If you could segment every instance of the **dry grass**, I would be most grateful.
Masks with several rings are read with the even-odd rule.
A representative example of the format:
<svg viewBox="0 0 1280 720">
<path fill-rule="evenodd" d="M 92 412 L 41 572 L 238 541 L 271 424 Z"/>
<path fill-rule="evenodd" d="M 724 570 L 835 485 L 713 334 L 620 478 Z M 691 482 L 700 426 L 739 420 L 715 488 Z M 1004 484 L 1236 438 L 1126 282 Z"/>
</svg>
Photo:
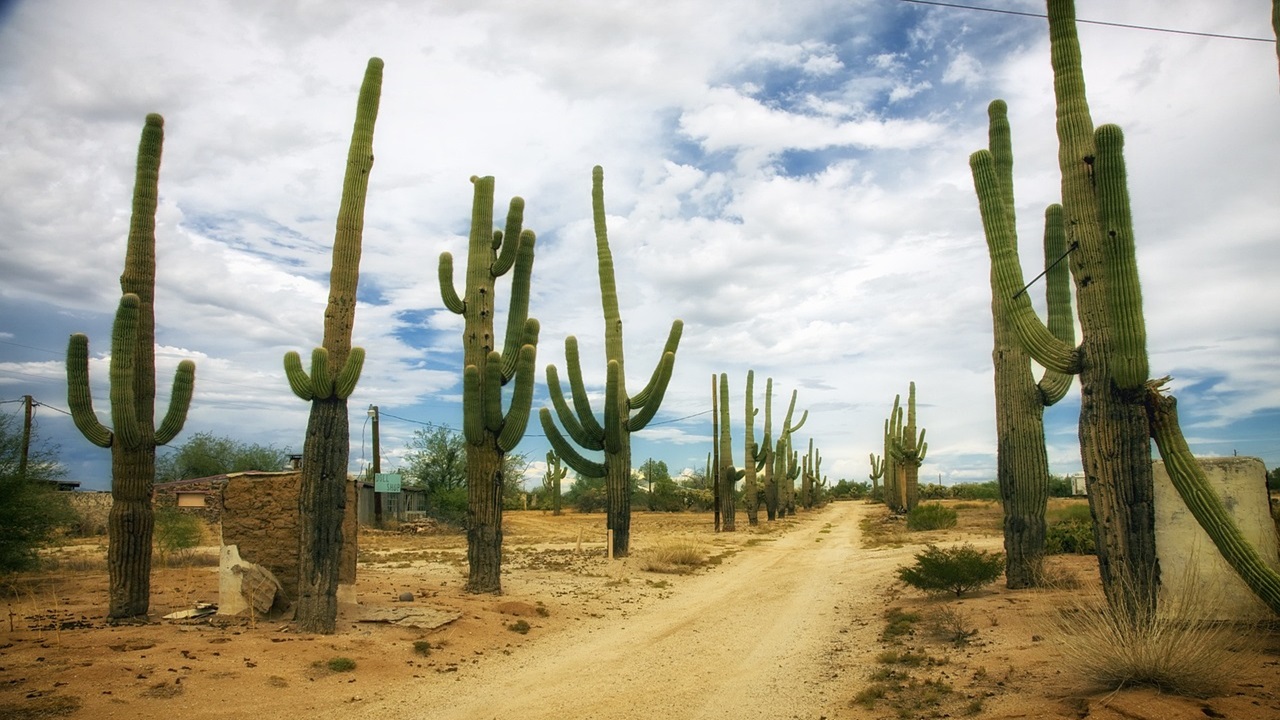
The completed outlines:
<svg viewBox="0 0 1280 720">
<path fill-rule="evenodd" d="M 686 541 L 677 541 L 663 544 L 644 552 L 640 559 L 639 565 L 640 569 L 653 572 L 677 574 L 686 574 L 709 562 L 706 550 L 700 545 Z"/>
<path fill-rule="evenodd" d="M 1162 593 L 1158 609 L 1154 613 L 1137 608 L 1115 610 L 1101 596 L 1101 591 L 1094 587 L 1093 601 L 1081 600 L 1060 612 L 1055 622 L 1060 647 L 1076 671 L 1101 688 L 1110 689 L 1139 686 L 1153 687 L 1167 693 L 1200 698 L 1222 695 L 1250 661 L 1248 627 L 1215 619 L 1212 610 L 1217 604 L 1212 592 L 1201 583 L 1189 582 L 1184 587 L 1193 589 L 1178 596 Z"/>
</svg>

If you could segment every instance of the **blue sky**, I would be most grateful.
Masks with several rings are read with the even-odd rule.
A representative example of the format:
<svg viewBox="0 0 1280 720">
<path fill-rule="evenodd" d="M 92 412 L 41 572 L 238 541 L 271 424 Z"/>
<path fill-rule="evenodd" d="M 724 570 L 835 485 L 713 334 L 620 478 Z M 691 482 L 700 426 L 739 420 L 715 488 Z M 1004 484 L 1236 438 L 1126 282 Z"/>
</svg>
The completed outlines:
<svg viewBox="0 0 1280 720">
<path fill-rule="evenodd" d="M 1041 211 L 1058 193 L 1046 24 L 1040 19 L 886 0 L 759 2 L 385 2 L 173 3 L 138 0 L 26 0 L 0 14 L 0 210 L 7 221 L 0 243 L 0 400 L 36 396 L 40 431 L 86 488 L 107 488 L 110 455 L 80 438 L 66 417 L 63 353 L 70 332 L 89 334 L 96 408 L 106 412 L 106 354 L 123 255 L 136 143 L 146 112 L 166 117 L 158 239 L 158 388 L 163 400 L 179 359 L 197 362 L 196 396 L 182 440 L 199 430 L 299 449 L 308 408 L 287 390 L 280 357 L 319 344 L 334 222 L 358 84 L 370 55 L 387 62 L 368 201 L 355 342 L 369 349 L 365 373 L 352 400 L 352 469 L 371 460 L 364 408 L 380 405 L 384 467 L 393 467 L 421 423 L 460 426 L 461 322 L 442 308 L 435 274 L 440 251 L 464 251 L 472 175 L 495 175 L 501 205 L 513 194 L 526 198 L 526 225 L 539 233 L 530 312 L 543 324 L 537 365 L 564 368 L 563 338 L 576 335 L 596 407 L 603 382 L 603 326 L 590 225 L 590 170 L 603 164 L 631 387 L 645 383 L 674 317 L 686 322 L 671 388 L 652 427 L 634 436 L 633 460 L 663 459 L 673 471 L 703 465 L 710 444 L 709 376 L 728 372 L 738 454 L 746 371 L 755 369 L 757 406 L 772 376 L 778 405 L 798 389 L 798 408 L 811 411 L 796 444 L 815 440 L 829 478 L 865 479 L 894 396 L 914 381 L 931 449 L 921 477 L 952 482 L 992 479 L 995 467 L 988 267 L 966 156 L 986 143 L 986 103 L 999 96 L 1010 103 L 1024 266 L 1034 275 Z M 1205 455 L 1240 453 L 1280 465 L 1280 285 L 1272 280 L 1280 231 L 1280 97 L 1274 44 L 1085 25 L 1080 29 L 1094 121 L 1124 125 L 1153 375 L 1170 374 L 1192 450 Z M 1080 1 L 1080 18 L 1265 38 L 1272 36 L 1265 2 Z M 1078 471 L 1076 390 L 1046 415 L 1052 470 Z M 539 466 L 548 446 L 535 420 L 520 448 Z M 987 6 L 1039 13 L 1039 2 L 991 2 Z M 548 404 L 541 371 L 534 408 Z"/>
</svg>

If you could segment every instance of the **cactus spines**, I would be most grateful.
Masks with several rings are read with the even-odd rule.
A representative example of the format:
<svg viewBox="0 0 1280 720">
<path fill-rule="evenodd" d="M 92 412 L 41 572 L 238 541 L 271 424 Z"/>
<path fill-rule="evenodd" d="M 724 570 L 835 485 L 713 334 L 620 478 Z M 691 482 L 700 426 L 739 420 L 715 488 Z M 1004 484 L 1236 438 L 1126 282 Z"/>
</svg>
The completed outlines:
<svg viewBox="0 0 1280 720">
<path fill-rule="evenodd" d="M 730 426 L 729 395 L 727 373 L 719 375 L 719 430 L 717 455 L 719 460 L 716 477 L 717 489 L 716 496 L 719 504 L 720 530 L 731 532 L 736 531 L 734 489 L 737 481 L 743 478 L 745 470 L 735 468 L 733 464 L 732 449 L 732 436 Z"/>
<path fill-rule="evenodd" d="M 997 441 L 997 476 L 1004 512 L 1004 535 L 1007 587 L 1014 589 L 1036 586 L 1042 582 L 1049 470 L 1044 440 L 1043 410 L 1064 396 L 1074 376 L 1047 369 L 1038 384 L 1033 379 L 1028 352 L 1024 350 L 1008 317 L 1009 299 L 1001 290 L 992 267 L 993 356 Z M 984 232 L 1001 234 L 988 239 L 988 247 L 993 254 L 996 248 L 1017 253 L 1017 240 L 1013 196 L 1011 135 L 1005 102 L 997 100 L 989 104 L 989 148 L 993 161 L 996 185 L 986 191 L 999 197 L 999 203 L 990 202 L 987 212 L 1000 214 L 984 224 Z M 1066 344 L 1075 342 L 1067 266 L 1060 261 L 1067 254 L 1061 206 L 1053 203 L 1046 208 L 1043 242 L 1049 334 Z"/>
<path fill-rule="evenodd" d="M 325 310 L 322 346 L 312 351 L 310 375 L 303 368 L 299 354 L 291 351 L 284 356 L 285 375 L 294 394 L 311 403 L 304 446 L 299 501 L 300 553 L 298 599 L 295 620 L 301 630 L 329 635 L 335 632 L 340 559 L 343 542 L 342 524 L 345 515 L 349 441 L 347 399 L 354 390 L 364 361 L 364 351 L 351 346 L 351 337 L 355 316 L 365 203 L 373 160 L 373 134 L 379 106 L 383 61 L 375 57 L 368 61 L 359 93 L 335 231 L 328 303 Z"/>
<path fill-rule="evenodd" d="M 158 181 L 163 139 L 163 118 L 157 114 L 147 115 L 139 144 L 131 220 L 121 284 L 122 295 L 113 326 L 109 377 L 112 429 L 99 423 L 92 406 L 88 366 L 88 338 L 80 333 L 70 336 L 67 353 L 68 403 L 75 425 L 91 443 L 112 451 L 112 505 L 109 518 L 108 572 L 109 576 L 108 617 L 123 618 L 145 615 L 149 608 L 149 587 L 154 520 L 151 502 L 156 446 L 173 440 L 185 422 L 193 392 L 195 364 L 188 360 L 181 361 L 176 371 L 169 406 L 158 430 L 155 426 L 155 327 L 154 312 L 155 262 L 155 215 L 158 202 Z"/>
<path fill-rule="evenodd" d="M 766 380 L 765 418 L 763 444 L 767 456 L 764 460 L 765 478 L 765 499 L 767 520 L 772 521 L 780 517 L 785 517 L 787 500 L 785 484 L 795 477 L 788 478 L 790 455 L 790 435 L 804 425 L 807 419 L 807 409 L 803 412 L 800 421 L 793 425 L 792 420 L 798 391 L 793 390 L 788 408 L 778 438 L 774 440 L 772 430 L 772 377 Z"/>
<path fill-rule="evenodd" d="M 469 593 L 501 593 L 503 458 L 519 443 L 527 426 L 532 401 L 539 322 L 527 315 L 536 236 L 523 227 L 524 201 L 517 196 L 510 202 L 504 231 L 494 231 L 494 177 L 473 177 L 473 201 L 464 296 L 454 291 L 452 255 L 441 253 L 439 275 L 441 294 L 446 307 L 465 318 L 463 334 L 463 429 L 467 444 L 468 534 Z M 496 279 L 512 272 L 511 294 L 503 349 L 495 348 L 494 311 Z M 509 409 L 504 414 L 502 388 L 514 379 L 515 383 Z"/>
<path fill-rule="evenodd" d="M 905 425 L 900 395 L 896 396 L 891 413 L 885 424 L 885 452 L 883 466 L 885 481 L 885 503 L 896 512 L 908 512 L 918 504 L 918 471 L 927 454 L 927 444 L 924 439 L 925 431 L 916 432 L 915 385 L 912 381 L 909 386 L 908 402 L 905 411 Z"/>
<path fill-rule="evenodd" d="M 597 165 L 593 170 L 592 203 L 600 285 L 605 326 L 606 380 L 603 424 L 595 420 L 582 381 L 576 339 L 572 336 L 565 337 L 566 357 L 573 397 L 573 411 L 565 400 L 554 366 L 547 366 L 547 382 L 556 412 L 571 439 L 587 450 L 604 451 L 604 462 L 589 460 L 572 448 L 557 427 L 548 408 L 540 408 L 540 421 L 552 446 L 570 467 L 586 477 L 605 477 L 607 498 L 607 526 L 612 531 L 615 556 L 622 557 L 629 553 L 630 509 L 630 434 L 642 429 L 654 417 L 669 382 L 683 326 L 679 319 L 674 321 L 659 360 L 645 388 L 632 397 L 626 393 L 622 327 L 611 253 L 609 249 L 603 186 L 603 169 Z"/>
</svg>

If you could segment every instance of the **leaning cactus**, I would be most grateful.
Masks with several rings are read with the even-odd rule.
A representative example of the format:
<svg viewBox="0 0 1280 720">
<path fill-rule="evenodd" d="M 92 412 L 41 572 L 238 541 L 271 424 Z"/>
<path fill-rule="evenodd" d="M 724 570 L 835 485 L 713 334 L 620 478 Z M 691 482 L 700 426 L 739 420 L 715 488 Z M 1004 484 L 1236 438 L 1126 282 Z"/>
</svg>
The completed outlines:
<svg viewBox="0 0 1280 720">
<path fill-rule="evenodd" d="M 139 146 L 131 222 L 121 283 L 122 294 L 113 328 L 109 378 L 112 428 L 101 425 L 93 410 L 89 380 L 87 335 L 71 335 L 67 352 L 68 402 L 75 425 L 90 442 L 112 450 L 112 504 L 108 525 L 109 618 L 124 618 L 145 615 L 149 608 L 149 588 L 154 520 L 151 500 L 156 446 L 169 443 L 180 431 L 185 422 L 193 391 L 195 366 L 190 360 L 181 361 L 175 374 L 169 408 L 158 429 L 154 423 L 155 377 L 155 327 L 154 312 L 155 262 L 155 215 L 158 202 L 158 179 L 163 141 L 163 117 L 152 113 L 146 118 Z"/>
<path fill-rule="evenodd" d="M 1043 409 L 1063 398 L 1073 376 L 1048 370 L 1038 383 L 1033 379 L 1028 352 L 1023 349 L 1005 311 L 1010 299 L 1001 291 L 993 269 L 991 276 L 994 349 L 993 356 L 995 388 L 997 444 L 997 479 L 1004 509 L 1004 534 L 1007 587 L 1014 589 L 1036 586 L 1041 583 L 1046 527 L 1049 470 L 1044 438 Z M 1043 242 L 1049 331 L 1068 345 L 1075 343 L 1067 265 L 1061 262 L 1067 254 L 1061 206 L 1053 203 L 1046 210 Z M 987 246 L 1017 248 L 1012 172 L 1011 135 L 1004 101 L 996 100 L 989 105 L 990 126 L 989 144 L 1001 201 L 1002 223 L 991 223 L 987 231 L 1004 230 L 1006 236 L 989 240 Z"/>
<path fill-rule="evenodd" d="M 614 277 L 613 261 L 608 242 L 603 190 L 603 169 L 597 165 L 593 170 L 593 216 L 596 239 L 599 277 L 605 321 L 605 343 L 607 366 L 603 426 L 593 415 L 582 378 L 576 338 L 568 335 L 565 340 L 566 360 L 574 407 L 572 411 L 566 401 L 554 365 L 547 366 L 547 382 L 556 413 L 570 438 L 585 449 L 604 452 L 604 462 L 588 460 L 568 443 L 555 424 L 547 407 L 540 410 L 540 421 L 553 447 L 568 465 L 585 477 L 605 477 L 607 497 L 607 526 L 612 531 L 615 556 L 625 556 L 629 550 L 630 512 L 630 434 L 644 428 L 655 415 L 669 382 L 683 326 L 680 320 L 674 320 L 661 357 L 647 385 L 634 396 L 626 394 L 622 326 Z"/>
<path fill-rule="evenodd" d="M 355 315 L 365 202 L 373 159 L 372 140 L 380 99 L 383 61 L 377 57 L 369 59 L 359 95 L 335 233 L 328 304 L 324 316 L 323 344 L 312 352 L 310 374 L 303 367 L 298 352 L 286 353 L 283 364 L 292 391 L 311 405 L 304 445 L 299 505 L 300 547 L 299 584 L 295 620 L 303 631 L 330 634 L 335 631 L 343 519 L 345 515 L 349 448 L 347 401 L 358 381 L 365 354 L 362 348 L 350 346 Z"/>
<path fill-rule="evenodd" d="M 465 294 L 461 298 L 454 289 L 452 256 L 446 252 L 440 255 L 439 281 L 446 308 L 464 317 L 463 425 L 467 446 L 468 519 L 467 526 L 469 574 L 467 590 L 473 593 L 500 593 L 503 484 L 503 458 L 521 441 L 527 425 L 532 398 L 539 322 L 527 316 L 535 240 L 533 232 L 522 229 L 524 201 L 517 197 L 510 202 L 505 232 L 493 230 L 494 178 L 473 178 L 474 193 Z M 495 280 L 514 268 L 504 347 L 500 350 L 494 349 Z M 514 378 L 516 382 L 510 406 L 505 415 L 502 410 L 502 387 Z"/>
</svg>

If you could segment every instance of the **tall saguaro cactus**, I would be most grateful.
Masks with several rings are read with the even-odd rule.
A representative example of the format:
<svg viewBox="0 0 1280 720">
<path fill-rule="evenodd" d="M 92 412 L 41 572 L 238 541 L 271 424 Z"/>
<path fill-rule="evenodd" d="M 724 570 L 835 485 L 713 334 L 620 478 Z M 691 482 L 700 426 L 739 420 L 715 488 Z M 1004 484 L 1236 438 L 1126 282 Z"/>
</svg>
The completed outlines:
<svg viewBox="0 0 1280 720">
<path fill-rule="evenodd" d="M 1043 423 L 1044 408 L 1060 401 L 1070 386 L 1072 375 L 1046 370 L 1038 384 L 1033 378 L 1029 358 L 1009 320 L 1007 308 L 1011 300 L 1000 288 L 993 265 L 992 275 L 993 353 L 997 441 L 997 478 L 1004 510 L 1004 537 L 1007 587 L 1014 589 L 1037 586 L 1042 580 L 1049 470 Z M 1074 344 L 1074 328 L 1067 266 L 1060 261 L 1067 253 L 1061 206 L 1053 203 L 1045 210 L 1043 242 L 1049 331 L 1064 343 Z M 988 240 L 988 247 L 1017 248 L 1016 222 L 1012 176 L 1013 157 L 1006 104 L 998 99 L 989 105 L 989 147 L 1000 198 L 1001 222 L 990 226 L 990 231 L 1003 230 L 1006 236 Z"/>
<path fill-rule="evenodd" d="M 785 518 L 786 506 L 785 483 L 792 481 L 788 476 L 788 462 L 790 458 L 789 436 L 803 426 L 807 419 L 808 410 L 804 411 L 798 423 L 791 425 L 798 391 L 794 390 L 778 438 L 774 440 L 772 430 L 772 378 L 768 378 L 766 384 L 765 417 L 763 443 L 766 455 L 763 459 L 765 474 L 765 499 L 767 520 L 771 521 L 778 519 L 780 511 Z"/>
<path fill-rule="evenodd" d="M 109 377 L 112 429 L 101 425 L 93 410 L 89 380 L 87 335 L 72 334 L 67 350 L 68 402 L 75 425 L 91 443 L 112 450 L 112 503 L 108 524 L 109 618 L 124 618 L 145 615 L 149 608 L 150 571 L 154 517 L 150 498 L 155 474 L 155 448 L 172 440 L 180 431 L 186 419 L 194 387 L 195 363 L 184 359 L 177 368 L 168 409 L 158 429 L 154 422 L 155 380 L 155 215 L 158 203 L 158 181 L 163 141 L 163 118 L 157 114 L 147 115 L 138 150 L 131 219 L 121 283 L 122 295 L 113 326 Z"/>
<path fill-rule="evenodd" d="M 311 404 L 304 444 L 299 507 L 300 545 L 299 584 L 295 620 L 303 631 L 330 634 L 335 631 L 343 520 L 345 515 L 349 450 L 350 446 L 347 401 L 358 381 L 365 354 L 363 349 L 350 344 L 355 317 L 366 196 L 373 159 L 373 134 L 379 105 L 383 62 L 377 57 L 369 59 L 359 94 L 335 232 L 328 303 L 325 311 L 322 346 L 313 349 L 310 374 L 303 367 L 299 354 L 292 350 L 284 356 L 284 371 L 294 393 Z"/>
<path fill-rule="evenodd" d="M 562 512 L 562 504 L 561 485 L 568 472 L 568 468 L 562 465 L 560 457 L 552 451 L 548 451 L 546 455 L 547 468 L 544 474 L 543 484 L 544 488 L 551 496 L 553 516 L 560 516 Z"/>
<path fill-rule="evenodd" d="M 533 390 L 539 322 L 527 316 L 536 236 L 522 227 L 524 201 L 517 196 L 510 202 L 505 232 L 493 230 L 494 178 L 473 178 L 474 187 L 465 294 L 460 298 L 454 289 L 452 256 L 446 252 L 440 255 L 439 280 L 445 307 L 465 318 L 463 337 L 463 376 L 464 434 L 467 444 L 468 521 L 467 526 L 469 574 L 467 590 L 473 593 L 500 593 L 503 481 L 503 457 L 520 442 L 528 423 Z M 494 324 L 495 280 L 513 270 L 511 294 L 503 349 L 496 350 Z M 503 414 L 502 387 L 515 378 L 515 386 L 509 409 Z"/>
<path fill-rule="evenodd" d="M 1120 129 L 1112 124 L 1094 128 L 1086 97 L 1072 0 L 1048 0 L 1048 15 L 1056 100 L 1063 221 L 1067 242 L 1075 247 L 1070 256 L 1082 336 L 1078 347 L 1057 337 L 1035 316 L 1025 293 L 1016 251 L 1007 241 L 991 248 L 993 269 L 1000 292 L 1008 299 L 1007 316 L 1033 359 L 1048 370 L 1080 376 L 1081 396 L 1080 433 L 1082 460 L 1095 527 L 1102 584 L 1114 607 L 1153 611 L 1160 577 L 1155 547 L 1149 423 L 1144 404 L 1144 385 L 1148 374 L 1144 322 L 1138 280 Z M 992 151 L 980 150 L 969 159 L 987 238 L 1007 238 L 1004 198 Z"/>
<path fill-rule="evenodd" d="M 587 477 L 604 477 L 606 481 L 608 528 L 613 532 L 615 556 L 625 556 L 629 551 L 630 507 L 630 434 L 644 428 L 654 417 L 669 383 L 683 326 L 682 320 L 674 320 L 660 359 L 647 385 L 633 396 L 626 393 L 622 327 L 611 253 L 609 249 L 603 188 L 603 169 L 597 165 L 593 170 L 592 200 L 600 285 L 605 324 L 606 382 L 602 425 L 593 415 L 583 382 L 576 338 L 568 335 L 565 340 L 566 361 L 574 406 L 572 411 L 565 399 L 554 365 L 547 366 L 547 382 L 556 413 L 570 438 L 585 449 L 604 452 L 603 462 L 588 460 L 565 440 L 545 407 L 540 410 L 540 421 L 552 446 L 574 470 Z"/>
<path fill-rule="evenodd" d="M 754 405 L 754 372 L 750 369 L 747 374 L 744 426 L 744 464 L 743 468 L 744 490 L 744 503 L 750 527 L 758 525 L 758 518 L 760 501 L 757 474 L 762 467 L 768 454 L 766 448 L 757 446 L 754 434 L 754 419 L 759 410 Z"/>
<path fill-rule="evenodd" d="M 717 490 L 716 496 L 719 504 L 720 530 L 731 532 L 736 530 L 736 510 L 734 490 L 737 481 L 743 478 L 744 470 L 734 468 L 732 452 L 732 435 L 730 425 L 729 396 L 727 373 L 719 376 L 719 431 L 717 456 L 719 460 L 716 476 Z"/>
<path fill-rule="evenodd" d="M 886 422 L 885 460 L 886 504 L 897 512 L 910 512 L 919 502 L 918 473 L 927 453 L 927 444 L 924 440 L 926 431 L 916 432 L 916 420 L 915 383 L 910 382 L 905 424 L 903 409 L 900 404 L 900 396 L 896 396 L 890 417 Z"/>
</svg>

